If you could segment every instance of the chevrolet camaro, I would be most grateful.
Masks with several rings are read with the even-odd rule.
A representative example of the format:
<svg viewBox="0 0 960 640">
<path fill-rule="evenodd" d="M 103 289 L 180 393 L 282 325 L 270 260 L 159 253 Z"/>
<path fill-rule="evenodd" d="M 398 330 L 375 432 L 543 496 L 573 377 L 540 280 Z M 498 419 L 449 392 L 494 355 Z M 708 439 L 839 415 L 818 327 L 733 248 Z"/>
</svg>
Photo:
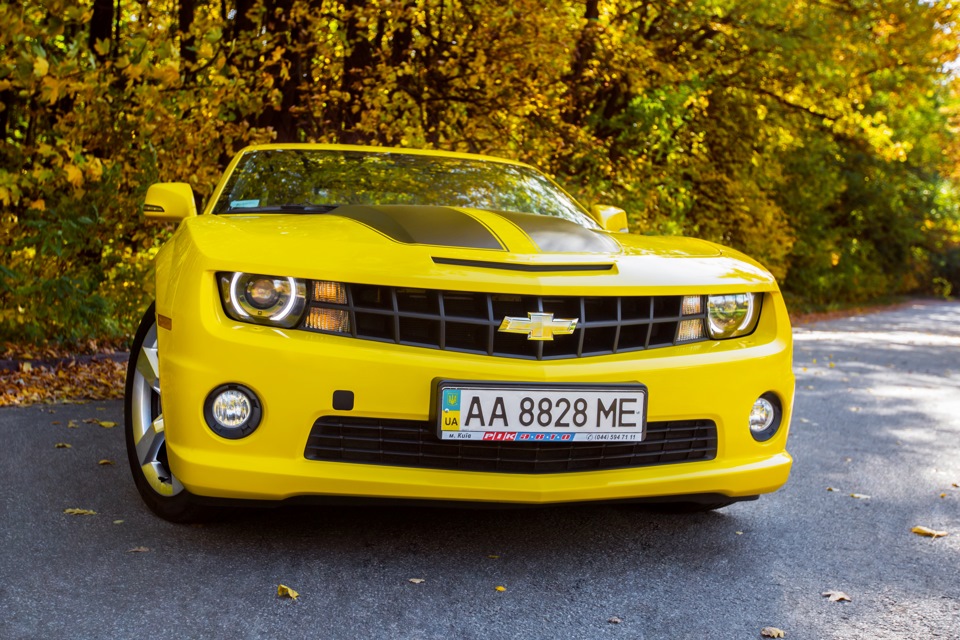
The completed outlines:
<svg viewBox="0 0 960 640">
<path fill-rule="evenodd" d="M 156 257 L 156 295 L 134 338 L 126 384 L 124 437 L 137 490 L 151 511 L 174 522 L 195 519 L 212 505 L 310 500 L 409 500 L 448 503 L 542 504 L 608 501 L 663 502 L 692 510 L 717 508 L 775 490 L 786 482 L 792 461 L 785 448 L 794 392 L 791 327 L 777 282 L 762 265 L 734 250 L 699 239 L 630 234 L 625 212 L 612 206 L 584 207 L 543 174 L 523 163 L 476 155 L 399 149 L 303 144 L 246 147 L 231 162 L 200 215 L 188 183 L 157 183 L 148 190 L 143 209 L 147 217 L 178 222 L 178 228 Z"/>
</svg>

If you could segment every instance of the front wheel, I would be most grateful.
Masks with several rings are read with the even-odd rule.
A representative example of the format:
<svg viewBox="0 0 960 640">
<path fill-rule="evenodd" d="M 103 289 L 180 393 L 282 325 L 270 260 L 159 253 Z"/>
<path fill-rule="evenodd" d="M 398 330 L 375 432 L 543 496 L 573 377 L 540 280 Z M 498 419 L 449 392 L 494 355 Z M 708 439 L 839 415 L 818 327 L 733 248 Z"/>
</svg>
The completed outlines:
<svg viewBox="0 0 960 640">
<path fill-rule="evenodd" d="M 173 522 L 186 522 L 198 520 L 203 513 L 196 500 L 174 476 L 169 467 L 165 437 L 165 426 L 160 396 L 159 361 L 155 304 L 151 304 L 142 319 L 131 348 L 125 387 L 125 435 L 127 454 L 135 484 L 142 499 L 156 515 Z"/>
</svg>

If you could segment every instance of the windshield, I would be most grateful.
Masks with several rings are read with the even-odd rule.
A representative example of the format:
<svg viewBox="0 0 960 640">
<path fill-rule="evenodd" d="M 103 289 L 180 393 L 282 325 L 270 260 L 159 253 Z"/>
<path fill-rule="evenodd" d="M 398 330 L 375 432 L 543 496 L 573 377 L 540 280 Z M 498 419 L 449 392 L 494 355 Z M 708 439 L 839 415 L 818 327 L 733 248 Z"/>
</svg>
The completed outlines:
<svg viewBox="0 0 960 640">
<path fill-rule="evenodd" d="M 231 175 L 214 208 L 214 214 L 265 212 L 292 213 L 322 213 L 341 205 L 421 205 L 462 207 L 498 211 L 529 213 L 558 217 L 594 229 L 600 228 L 578 204 L 544 176 L 528 167 L 490 161 L 386 152 L 285 149 L 252 151 L 244 155 Z"/>
</svg>

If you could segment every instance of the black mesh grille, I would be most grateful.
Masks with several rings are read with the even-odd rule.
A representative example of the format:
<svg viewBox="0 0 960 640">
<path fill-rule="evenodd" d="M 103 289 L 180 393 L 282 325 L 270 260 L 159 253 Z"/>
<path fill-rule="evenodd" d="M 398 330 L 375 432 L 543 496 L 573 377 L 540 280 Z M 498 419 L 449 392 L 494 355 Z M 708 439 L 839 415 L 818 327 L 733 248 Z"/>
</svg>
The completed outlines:
<svg viewBox="0 0 960 640">
<path fill-rule="evenodd" d="M 681 315 L 682 296 L 538 296 L 511 294 L 463 292 L 343 283 L 342 304 L 312 298 L 301 329 L 406 345 L 504 357 L 543 360 L 604 355 L 673 345 L 703 340 L 704 304 L 700 304 L 701 313 Z M 497 331 L 505 317 L 526 318 L 529 313 L 552 313 L 555 319 L 577 319 L 576 331 L 569 335 L 556 335 L 553 340 L 528 340 L 526 334 L 514 334 Z M 702 337 L 691 339 L 678 339 L 681 320 L 696 324 Z M 325 322 L 309 321 L 318 314 L 326 314 Z"/>
<path fill-rule="evenodd" d="M 716 424 L 708 420 L 648 422 L 645 441 L 638 443 L 557 442 L 553 443 L 468 441 L 440 441 L 429 422 L 390 420 L 337 416 L 318 419 L 311 430 L 304 456 L 312 460 L 362 463 L 408 467 L 512 473 L 556 473 L 636 467 L 707 460 L 716 458 L 717 442 Z"/>
</svg>

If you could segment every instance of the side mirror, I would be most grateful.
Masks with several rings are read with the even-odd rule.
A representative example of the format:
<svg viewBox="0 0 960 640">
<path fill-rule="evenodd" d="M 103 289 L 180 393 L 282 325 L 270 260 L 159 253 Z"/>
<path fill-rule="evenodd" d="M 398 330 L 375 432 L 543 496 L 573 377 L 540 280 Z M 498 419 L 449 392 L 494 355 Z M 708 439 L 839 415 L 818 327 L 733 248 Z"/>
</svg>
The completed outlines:
<svg viewBox="0 0 960 640">
<path fill-rule="evenodd" d="M 144 201 L 144 215 L 149 218 L 174 221 L 179 221 L 189 217 L 198 215 L 193 192 L 189 184 L 181 182 L 174 183 L 157 183 L 149 187 Z"/>
<path fill-rule="evenodd" d="M 590 211 L 591 215 L 600 225 L 606 231 L 617 233 L 625 233 L 629 231 L 628 224 L 628 219 L 626 213 L 623 209 L 608 205 L 598 204 L 592 206 Z"/>
</svg>

